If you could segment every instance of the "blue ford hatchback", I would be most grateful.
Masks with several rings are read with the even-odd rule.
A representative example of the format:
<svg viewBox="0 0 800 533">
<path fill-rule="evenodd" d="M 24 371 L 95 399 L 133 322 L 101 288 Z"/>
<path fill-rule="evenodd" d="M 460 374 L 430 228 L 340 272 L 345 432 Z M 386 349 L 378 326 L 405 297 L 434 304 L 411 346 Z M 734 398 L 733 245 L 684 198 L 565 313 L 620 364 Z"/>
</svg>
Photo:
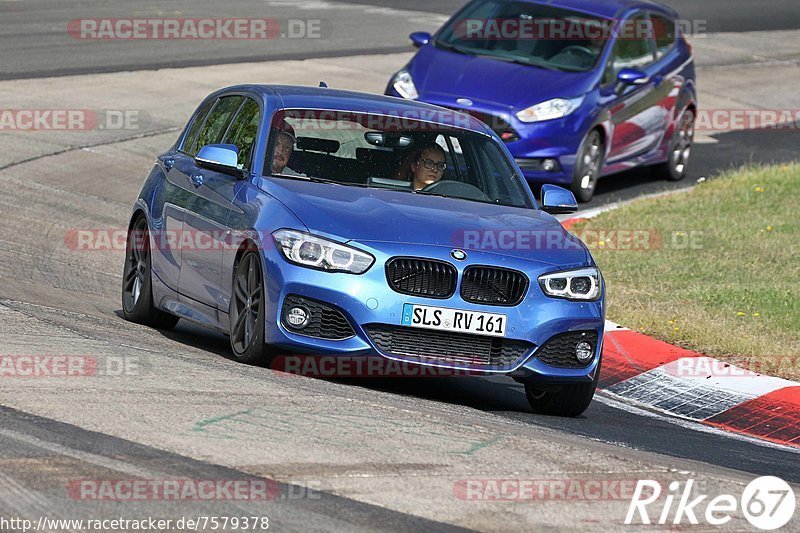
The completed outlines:
<svg viewBox="0 0 800 533">
<path fill-rule="evenodd" d="M 507 145 L 528 181 L 560 184 L 570 187 L 580 201 L 587 201 L 593 196 L 599 177 L 639 166 L 649 166 L 657 176 L 676 181 L 686 176 L 692 146 L 696 108 L 695 73 L 691 48 L 682 34 L 676 13 L 670 8 L 645 0 L 475 0 L 458 12 L 434 36 L 421 32 L 410 35 L 420 52 L 390 80 L 385 93 L 465 111 L 489 124 Z"/>
<path fill-rule="evenodd" d="M 591 403 L 599 373 L 605 313 L 603 279 L 587 248 L 561 226 L 553 215 L 578 209 L 573 194 L 554 185 L 545 186 L 539 206 L 505 146 L 486 125 L 467 115 L 416 102 L 330 89 L 283 86 L 236 86 L 216 92 L 203 101 L 174 145 L 157 157 L 132 210 L 123 278 L 122 303 L 126 319 L 160 328 L 171 328 L 182 318 L 229 334 L 232 358 L 245 363 L 269 364 L 280 351 L 341 359 L 357 357 L 424 368 L 466 371 L 470 374 L 506 375 L 524 383 L 531 406 L 538 412 L 577 416 Z"/>
</svg>

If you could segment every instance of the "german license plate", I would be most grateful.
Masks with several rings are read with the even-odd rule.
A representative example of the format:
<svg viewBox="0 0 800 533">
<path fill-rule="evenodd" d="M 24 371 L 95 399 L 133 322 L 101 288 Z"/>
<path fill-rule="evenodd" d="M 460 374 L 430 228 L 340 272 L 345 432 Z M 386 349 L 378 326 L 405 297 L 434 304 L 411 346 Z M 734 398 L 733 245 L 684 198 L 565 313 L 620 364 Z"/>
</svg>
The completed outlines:
<svg viewBox="0 0 800 533">
<path fill-rule="evenodd" d="M 507 315 L 437 307 L 412 304 L 404 304 L 401 325 L 422 328 L 445 331 L 471 333 L 489 336 L 505 337 L 507 328 Z"/>
</svg>

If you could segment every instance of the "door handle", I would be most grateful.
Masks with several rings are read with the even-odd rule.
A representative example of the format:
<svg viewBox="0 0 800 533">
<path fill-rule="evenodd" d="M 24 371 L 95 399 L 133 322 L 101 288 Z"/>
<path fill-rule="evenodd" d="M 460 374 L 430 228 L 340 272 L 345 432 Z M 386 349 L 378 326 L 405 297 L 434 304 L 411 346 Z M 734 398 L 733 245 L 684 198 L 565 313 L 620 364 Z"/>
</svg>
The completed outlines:
<svg viewBox="0 0 800 533">
<path fill-rule="evenodd" d="M 203 183 L 203 175 L 198 173 L 199 174 L 194 174 L 190 176 L 190 180 L 195 187 L 200 187 Z"/>
</svg>

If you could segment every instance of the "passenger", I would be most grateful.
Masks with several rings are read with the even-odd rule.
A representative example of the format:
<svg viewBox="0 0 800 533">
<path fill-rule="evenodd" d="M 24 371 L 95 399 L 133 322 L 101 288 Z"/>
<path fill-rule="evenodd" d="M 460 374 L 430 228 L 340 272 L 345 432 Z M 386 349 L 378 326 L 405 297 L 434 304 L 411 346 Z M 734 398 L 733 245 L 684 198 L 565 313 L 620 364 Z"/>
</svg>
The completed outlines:
<svg viewBox="0 0 800 533">
<path fill-rule="evenodd" d="M 412 151 L 402 158 L 400 165 L 395 175 L 395 179 L 412 182 L 411 183 L 414 190 L 420 190 L 440 180 L 446 167 L 446 155 L 444 150 L 438 143 L 428 143 L 419 148 Z"/>
</svg>

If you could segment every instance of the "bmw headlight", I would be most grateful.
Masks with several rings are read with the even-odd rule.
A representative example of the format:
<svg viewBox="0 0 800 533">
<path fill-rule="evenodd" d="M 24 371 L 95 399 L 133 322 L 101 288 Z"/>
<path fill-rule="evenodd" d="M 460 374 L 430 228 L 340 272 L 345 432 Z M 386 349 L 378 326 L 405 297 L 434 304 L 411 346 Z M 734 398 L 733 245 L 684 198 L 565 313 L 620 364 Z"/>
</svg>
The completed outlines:
<svg viewBox="0 0 800 533">
<path fill-rule="evenodd" d="M 367 253 L 345 245 L 306 233 L 294 230 L 283 229 L 273 233 L 273 237 L 280 251 L 289 262 L 305 267 L 332 272 L 343 272 L 357 274 L 362 274 L 370 268 L 374 261 L 374 257 Z"/>
<path fill-rule="evenodd" d="M 571 113 L 581 105 L 583 97 L 568 99 L 558 98 L 537 104 L 516 113 L 516 117 L 523 122 L 530 123 L 554 119 L 561 118 Z"/>
<path fill-rule="evenodd" d="M 419 95 L 412 78 L 409 72 L 405 70 L 400 70 L 395 76 L 393 82 L 393 87 L 403 98 L 415 100 Z"/>
<path fill-rule="evenodd" d="M 553 273 L 540 276 L 538 280 L 541 287 L 545 294 L 552 297 L 576 300 L 596 300 L 600 296 L 602 289 L 602 277 L 598 268 L 594 267 Z"/>
</svg>

